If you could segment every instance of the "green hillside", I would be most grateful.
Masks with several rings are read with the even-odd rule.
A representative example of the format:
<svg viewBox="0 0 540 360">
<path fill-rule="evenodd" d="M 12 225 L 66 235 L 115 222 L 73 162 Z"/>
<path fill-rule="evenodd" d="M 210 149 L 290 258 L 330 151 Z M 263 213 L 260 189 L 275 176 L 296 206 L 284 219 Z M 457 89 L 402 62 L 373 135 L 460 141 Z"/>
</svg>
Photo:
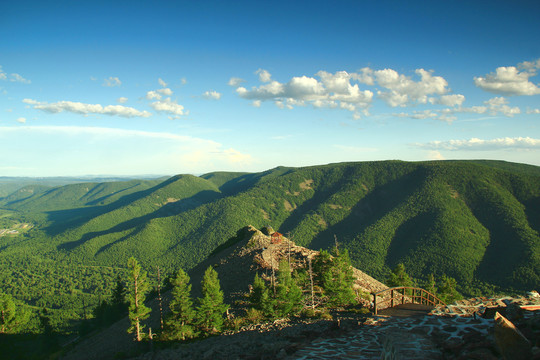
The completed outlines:
<svg viewBox="0 0 540 360">
<path fill-rule="evenodd" d="M 20 237 L 0 238 L 0 287 L 32 305 L 54 309 L 58 326 L 68 318 L 82 318 L 82 303 L 91 306 L 110 293 L 117 273 L 122 273 L 127 259 L 134 255 L 148 271 L 158 266 L 169 273 L 181 266 L 187 270 L 201 262 L 217 247 L 235 235 L 237 230 L 249 224 L 259 228 L 268 225 L 283 233 L 288 233 L 297 244 L 317 249 L 333 247 L 335 234 L 341 246 L 349 249 L 354 266 L 383 281 L 391 268 L 403 262 L 409 273 L 422 282 L 429 274 L 453 276 L 465 294 L 477 294 L 488 291 L 523 291 L 537 288 L 540 281 L 540 168 L 520 164 L 486 161 L 386 162 L 344 163 L 301 168 L 278 168 L 255 174 L 217 172 L 201 176 L 179 175 L 164 181 L 136 181 L 69 185 L 48 190 L 30 197 L 4 202 L 2 208 L 13 216 L 21 216 L 37 225 Z"/>
</svg>

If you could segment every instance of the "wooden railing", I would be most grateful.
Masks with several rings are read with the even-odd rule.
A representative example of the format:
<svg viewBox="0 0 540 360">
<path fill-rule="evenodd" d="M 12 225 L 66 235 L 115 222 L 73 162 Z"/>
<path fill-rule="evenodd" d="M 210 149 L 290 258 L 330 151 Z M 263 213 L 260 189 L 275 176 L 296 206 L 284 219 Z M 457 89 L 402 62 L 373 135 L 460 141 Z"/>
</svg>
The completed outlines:
<svg viewBox="0 0 540 360">
<path fill-rule="evenodd" d="M 408 287 L 404 286 L 402 287 L 394 287 L 383 290 L 376 293 L 372 293 L 373 297 L 374 314 L 377 314 L 378 310 L 380 310 L 402 304 L 409 303 L 426 305 L 431 306 L 436 306 L 440 304 L 447 305 L 433 294 L 424 289 L 415 287 Z M 384 304 L 388 306 L 380 306 Z"/>
</svg>

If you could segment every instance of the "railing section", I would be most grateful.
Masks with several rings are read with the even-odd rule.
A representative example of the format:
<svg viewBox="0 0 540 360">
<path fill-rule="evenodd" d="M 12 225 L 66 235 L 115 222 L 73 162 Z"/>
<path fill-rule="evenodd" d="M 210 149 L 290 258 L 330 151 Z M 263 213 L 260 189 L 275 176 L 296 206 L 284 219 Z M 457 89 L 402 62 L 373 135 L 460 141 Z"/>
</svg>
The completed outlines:
<svg viewBox="0 0 540 360">
<path fill-rule="evenodd" d="M 377 314 L 378 310 L 396 306 L 396 305 L 408 303 L 436 306 L 440 304 L 446 305 L 443 301 L 433 294 L 422 288 L 410 287 L 402 286 L 404 287 L 394 287 L 383 290 L 376 293 L 372 293 L 374 299 L 373 300 L 374 313 Z M 381 305 L 389 303 L 389 306 L 382 307 Z"/>
</svg>

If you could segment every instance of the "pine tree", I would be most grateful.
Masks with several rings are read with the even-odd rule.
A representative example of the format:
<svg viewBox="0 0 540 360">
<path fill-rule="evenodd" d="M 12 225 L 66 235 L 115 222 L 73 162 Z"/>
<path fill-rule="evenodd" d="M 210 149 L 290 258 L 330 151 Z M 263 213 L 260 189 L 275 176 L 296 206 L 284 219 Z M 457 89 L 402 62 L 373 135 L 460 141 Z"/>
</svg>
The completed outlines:
<svg viewBox="0 0 540 360">
<path fill-rule="evenodd" d="M 433 274 L 428 275 L 428 279 L 426 285 L 426 290 L 431 293 L 435 295 L 437 294 L 437 291 L 435 278 Z"/>
<path fill-rule="evenodd" d="M 439 298 L 443 301 L 448 304 L 456 301 L 457 300 L 462 299 L 462 297 L 456 289 L 457 283 L 455 279 L 447 276 L 443 274 L 441 280 L 441 284 L 439 287 Z"/>
<path fill-rule="evenodd" d="M 253 307 L 254 308 L 261 311 L 265 317 L 271 318 L 275 316 L 275 301 L 270 295 L 270 291 L 266 285 L 264 280 L 256 274 L 254 279 L 253 286 L 253 290 L 250 296 L 250 302 Z"/>
<path fill-rule="evenodd" d="M 145 295 L 149 286 L 146 280 L 146 273 L 140 266 L 135 258 L 131 257 L 128 261 L 129 275 L 129 283 L 127 296 L 129 303 L 129 317 L 131 324 L 130 328 L 128 329 L 128 333 L 134 333 L 136 341 L 141 341 L 144 335 L 143 332 L 144 326 L 140 323 L 144 320 L 149 317 L 150 309 L 144 305 Z"/>
<path fill-rule="evenodd" d="M 16 307 L 11 295 L 0 293 L 0 333 L 7 333 L 14 325 L 16 321 Z"/>
<path fill-rule="evenodd" d="M 337 248 L 336 248 L 334 257 L 331 261 L 328 269 L 323 275 L 323 288 L 328 299 L 328 303 L 332 306 L 345 306 L 354 303 L 356 296 L 352 287 L 354 280 L 353 271 L 349 255 L 346 249 L 338 253 Z"/>
<path fill-rule="evenodd" d="M 184 340 L 195 335 L 193 324 L 195 313 L 190 293 L 192 285 L 189 284 L 190 278 L 182 269 L 179 269 L 175 277 L 171 279 L 172 291 L 172 299 L 169 305 L 171 312 L 171 314 L 166 321 L 166 337 L 170 339 L 179 339 Z"/>
<path fill-rule="evenodd" d="M 291 275 L 291 270 L 288 262 L 284 260 L 280 262 L 279 266 L 278 281 L 276 300 L 277 304 L 277 312 L 280 317 L 284 317 L 290 314 L 297 314 L 302 308 L 303 294 L 301 289 Z"/>
<path fill-rule="evenodd" d="M 197 308 L 197 323 L 201 330 L 206 333 L 220 332 L 224 322 L 223 314 L 227 311 L 229 306 L 223 303 L 223 293 L 221 290 L 217 272 L 210 266 L 205 273 L 201 284 L 202 288 L 202 297 L 198 299 L 199 306 Z"/>
<path fill-rule="evenodd" d="M 387 283 L 387 285 L 391 287 L 406 286 L 411 286 L 413 285 L 413 281 L 405 271 L 405 266 L 401 263 L 399 263 L 390 274 Z"/>
</svg>

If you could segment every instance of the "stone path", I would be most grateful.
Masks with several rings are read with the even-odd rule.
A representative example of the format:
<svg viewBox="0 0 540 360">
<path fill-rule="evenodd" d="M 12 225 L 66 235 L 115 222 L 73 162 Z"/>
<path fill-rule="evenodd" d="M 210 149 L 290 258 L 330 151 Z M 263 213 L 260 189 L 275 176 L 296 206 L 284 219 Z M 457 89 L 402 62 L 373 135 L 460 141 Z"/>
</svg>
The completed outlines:
<svg viewBox="0 0 540 360">
<path fill-rule="evenodd" d="M 493 326 L 493 320 L 480 318 L 453 316 L 441 316 L 427 315 L 423 317 L 409 318 L 402 318 L 378 316 L 369 319 L 355 330 L 350 331 L 347 335 L 335 338 L 319 338 L 290 356 L 286 359 L 392 359 L 396 358 L 419 359 L 435 359 L 442 358 L 442 351 L 433 340 L 438 338 L 446 344 L 455 345 L 472 336 L 486 339 Z"/>
</svg>

